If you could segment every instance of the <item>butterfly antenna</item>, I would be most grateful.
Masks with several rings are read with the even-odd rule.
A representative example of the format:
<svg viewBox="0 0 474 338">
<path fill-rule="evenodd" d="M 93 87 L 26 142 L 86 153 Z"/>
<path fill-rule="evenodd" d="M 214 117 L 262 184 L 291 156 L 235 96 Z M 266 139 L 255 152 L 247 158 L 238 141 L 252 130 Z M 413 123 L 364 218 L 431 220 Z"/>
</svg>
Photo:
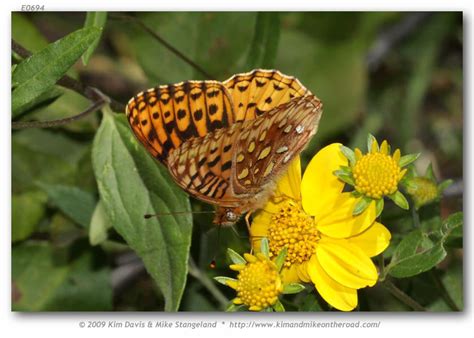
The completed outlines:
<svg viewBox="0 0 474 338">
<path fill-rule="evenodd" d="M 163 213 L 149 214 L 145 214 L 144 217 L 145 219 L 149 219 L 153 217 L 169 216 L 183 214 L 203 214 L 214 213 L 214 211 L 179 211 L 177 212 Z"/>
</svg>

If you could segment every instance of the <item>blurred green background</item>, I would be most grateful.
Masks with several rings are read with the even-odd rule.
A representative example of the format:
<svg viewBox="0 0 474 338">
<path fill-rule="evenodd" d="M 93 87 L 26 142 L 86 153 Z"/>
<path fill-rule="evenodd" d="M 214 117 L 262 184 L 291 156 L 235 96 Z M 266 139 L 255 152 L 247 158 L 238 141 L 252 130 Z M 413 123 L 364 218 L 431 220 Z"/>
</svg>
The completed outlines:
<svg viewBox="0 0 474 338">
<path fill-rule="evenodd" d="M 79 61 L 67 74 L 86 85 L 97 88 L 122 104 L 139 91 L 158 85 L 193 79 L 224 80 L 236 73 L 258 68 L 274 68 L 296 77 L 324 102 L 324 112 L 318 133 L 302 156 L 306 163 L 320 147 L 335 141 L 363 148 L 369 132 L 407 153 L 422 152 L 416 168 L 423 174 L 430 161 L 439 180 L 449 178 L 454 180 L 439 206 L 442 217 L 462 209 L 463 175 L 463 13 L 332 12 L 278 13 L 230 12 L 190 13 L 184 12 L 142 13 L 109 13 L 99 45 L 86 66 Z M 92 141 L 98 129 L 102 114 L 96 113 L 60 128 L 19 130 L 12 133 L 12 309 L 24 311 L 63 310 L 163 310 L 163 297 L 137 256 L 132 252 L 118 233 L 111 228 L 98 245 L 91 245 L 89 224 L 92 217 L 102 217 L 96 206 L 98 191 L 91 162 Z M 220 311 L 222 297 L 233 297 L 224 287 L 207 288 L 204 281 L 216 275 L 229 275 L 225 250 L 230 247 L 239 252 L 247 250 L 245 226 L 238 227 L 239 236 L 230 229 L 221 229 L 217 243 L 217 230 L 211 225 L 212 215 L 194 215 L 191 254 L 193 262 L 180 307 L 182 311 Z M 42 12 L 38 13 L 12 13 L 12 39 L 31 52 L 39 51 L 48 44 L 82 27 L 86 17 L 85 13 Z M 41 102 L 15 116 L 14 121 L 58 119 L 80 113 L 89 105 L 87 99 L 64 87 L 56 86 Z M 400 287 L 429 310 L 448 310 L 431 286 L 433 282 L 429 273 L 400 281 Z M 453 298 L 462 309 L 462 249 L 455 248 L 438 269 Z M 360 290 L 360 310 L 383 311 L 402 311 L 408 309 L 381 287 Z M 319 310 L 321 301 L 311 293 L 295 296 L 286 306 L 288 310 Z M 383 222 L 394 232 L 393 243 L 408 225 L 394 210 L 393 223 L 389 217 Z M 71 205 L 58 205 L 58 184 L 82 202 Z M 213 210 L 208 206 L 193 200 L 193 210 Z M 209 269 L 209 263 L 216 257 L 217 269 Z M 143 25 L 163 39 L 165 44 L 147 31 Z M 184 60 L 183 56 L 198 65 L 198 69 Z M 12 64 L 19 62 L 17 55 L 12 54 Z M 169 49 L 167 43 L 179 51 L 179 55 Z"/>
</svg>

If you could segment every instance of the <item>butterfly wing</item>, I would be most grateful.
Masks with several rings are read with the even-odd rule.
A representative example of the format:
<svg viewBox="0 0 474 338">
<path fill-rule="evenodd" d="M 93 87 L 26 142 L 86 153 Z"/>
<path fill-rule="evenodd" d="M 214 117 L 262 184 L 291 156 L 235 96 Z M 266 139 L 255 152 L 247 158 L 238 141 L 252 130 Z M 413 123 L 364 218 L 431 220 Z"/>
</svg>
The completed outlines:
<svg viewBox="0 0 474 338">
<path fill-rule="evenodd" d="M 250 192 L 257 193 L 264 189 L 268 184 L 275 181 L 286 169 L 291 162 L 304 148 L 316 132 L 322 112 L 322 102 L 313 95 L 296 98 L 285 104 L 270 110 L 266 114 L 251 121 L 246 121 L 242 126 L 243 131 L 240 136 L 235 151 L 235 174 L 232 180 L 235 194 L 244 194 Z"/>
<path fill-rule="evenodd" d="M 138 139 L 155 158 L 166 164 L 170 153 L 174 150 L 179 148 L 181 144 L 192 138 L 204 136 L 218 129 L 227 127 L 233 123 L 234 115 L 230 97 L 225 87 L 220 82 L 212 81 L 190 81 L 172 85 L 161 86 L 139 93 L 130 100 L 126 108 L 126 112 L 131 128 Z"/>
<path fill-rule="evenodd" d="M 311 94 L 296 78 L 285 75 L 276 70 L 262 70 L 258 69 L 247 73 L 236 74 L 223 83 L 229 92 L 234 106 L 235 121 L 241 121 L 250 120 L 278 106 L 289 102 L 291 99 Z"/>
</svg>

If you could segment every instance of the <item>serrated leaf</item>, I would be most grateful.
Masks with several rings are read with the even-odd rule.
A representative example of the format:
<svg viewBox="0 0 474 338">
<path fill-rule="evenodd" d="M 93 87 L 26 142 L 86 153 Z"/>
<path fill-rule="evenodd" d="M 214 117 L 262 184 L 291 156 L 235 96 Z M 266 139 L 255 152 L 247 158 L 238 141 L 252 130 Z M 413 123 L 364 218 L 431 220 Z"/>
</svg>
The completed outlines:
<svg viewBox="0 0 474 338">
<path fill-rule="evenodd" d="M 415 154 L 410 154 L 402 156 L 399 161 L 399 166 L 402 167 L 406 166 L 410 164 L 415 161 L 419 157 L 421 153 L 417 153 Z"/>
<path fill-rule="evenodd" d="M 87 228 L 90 224 L 91 219 L 96 203 L 94 196 L 90 193 L 73 186 L 57 185 L 48 184 L 39 182 L 38 185 L 40 187 L 48 194 L 49 200 L 63 212 L 78 224 Z"/>
<path fill-rule="evenodd" d="M 26 59 L 19 64 L 12 75 L 12 83 L 17 84 L 12 93 L 12 114 L 15 118 L 23 107 L 42 94 L 50 90 L 54 85 L 82 55 L 90 45 L 100 34 L 101 30 L 95 27 L 91 27 L 78 30 L 55 42 L 50 44 L 45 48 Z"/>
<path fill-rule="evenodd" d="M 222 276 L 217 276 L 213 278 L 215 279 L 213 280 L 215 280 L 221 284 L 227 286 L 227 282 L 230 281 L 234 281 L 235 283 L 236 279 L 228 277 Z"/>
<path fill-rule="evenodd" d="M 405 197 L 401 192 L 397 190 L 394 194 L 388 195 L 388 196 L 396 205 L 405 210 L 408 210 L 409 208 L 409 204 Z"/>
<path fill-rule="evenodd" d="M 112 226 L 107 216 L 103 202 L 99 200 L 92 215 L 92 216 L 89 228 L 89 243 L 93 246 L 100 244 L 108 238 L 108 231 Z"/>
<path fill-rule="evenodd" d="M 91 27 L 96 27 L 102 30 L 106 24 L 107 18 L 107 12 L 88 12 L 86 18 L 84 25 L 84 28 Z M 82 56 L 82 61 L 84 65 L 88 65 L 87 64 L 90 58 L 97 46 L 100 40 L 100 34 L 91 44 Z"/>
<path fill-rule="evenodd" d="M 365 196 L 359 199 L 354 207 L 353 212 L 352 214 L 355 216 L 360 214 L 365 211 L 372 201 L 373 200 Z"/>
<path fill-rule="evenodd" d="M 259 12 L 257 15 L 254 34 L 252 43 L 249 49 L 249 53 L 247 59 L 247 68 L 250 69 L 260 68 L 269 69 L 273 68 L 278 47 L 280 31 L 280 21 L 278 12 Z"/>
<path fill-rule="evenodd" d="M 192 223 L 189 200 L 185 193 L 173 182 L 166 169 L 155 162 L 142 146 L 138 144 L 127 123 L 124 115 L 116 115 L 106 111 L 93 143 L 92 160 L 100 194 L 108 216 L 116 231 L 120 234 L 143 261 L 146 268 L 159 287 L 165 299 L 165 311 L 174 311 L 178 309 L 186 281 L 192 229 Z M 166 216 L 144 219 L 144 214 L 161 214 L 166 214 Z"/>
<path fill-rule="evenodd" d="M 229 248 L 227 249 L 227 253 L 233 264 L 244 264 L 244 266 L 247 262 L 242 256 L 233 250 Z"/>
<path fill-rule="evenodd" d="M 297 283 L 291 283 L 284 285 L 284 286 L 282 294 L 295 294 L 300 292 L 304 290 L 305 288 L 305 286 L 301 284 Z"/>
<path fill-rule="evenodd" d="M 353 166 L 356 162 L 356 160 L 355 155 L 353 150 L 345 146 L 341 145 L 340 149 L 341 151 L 344 155 L 349 161 L 350 165 Z"/>
</svg>

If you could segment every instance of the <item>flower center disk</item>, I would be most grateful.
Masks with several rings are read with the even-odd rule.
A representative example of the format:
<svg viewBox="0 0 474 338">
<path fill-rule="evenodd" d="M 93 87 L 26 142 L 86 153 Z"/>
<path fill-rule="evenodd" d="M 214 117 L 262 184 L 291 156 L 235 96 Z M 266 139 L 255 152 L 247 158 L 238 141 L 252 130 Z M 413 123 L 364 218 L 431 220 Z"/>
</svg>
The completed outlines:
<svg viewBox="0 0 474 338">
<path fill-rule="evenodd" d="M 272 216 L 272 220 L 269 227 L 269 233 L 268 237 L 270 249 L 270 256 L 276 256 L 285 247 L 288 249 L 285 262 L 285 266 L 290 266 L 295 263 L 302 263 L 309 260 L 315 252 L 319 236 L 314 219 L 305 213 L 301 207 L 296 203 L 292 201 L 285 201 L 282 208 Z"/>
<path fill-rule="evenodd" d="M 356 185 L 355 187 L 357 191 L 372 198 L 378 199 L 385 195 L 389 195 L 397 191 L 397 187 L 400 176 L 400 168 L 397 162 L 390 156 L 380 153 L 370 153 L 365 155 L 359 160 L 356 163 L 353 169 L 353 175 Z"/>
</svg>

